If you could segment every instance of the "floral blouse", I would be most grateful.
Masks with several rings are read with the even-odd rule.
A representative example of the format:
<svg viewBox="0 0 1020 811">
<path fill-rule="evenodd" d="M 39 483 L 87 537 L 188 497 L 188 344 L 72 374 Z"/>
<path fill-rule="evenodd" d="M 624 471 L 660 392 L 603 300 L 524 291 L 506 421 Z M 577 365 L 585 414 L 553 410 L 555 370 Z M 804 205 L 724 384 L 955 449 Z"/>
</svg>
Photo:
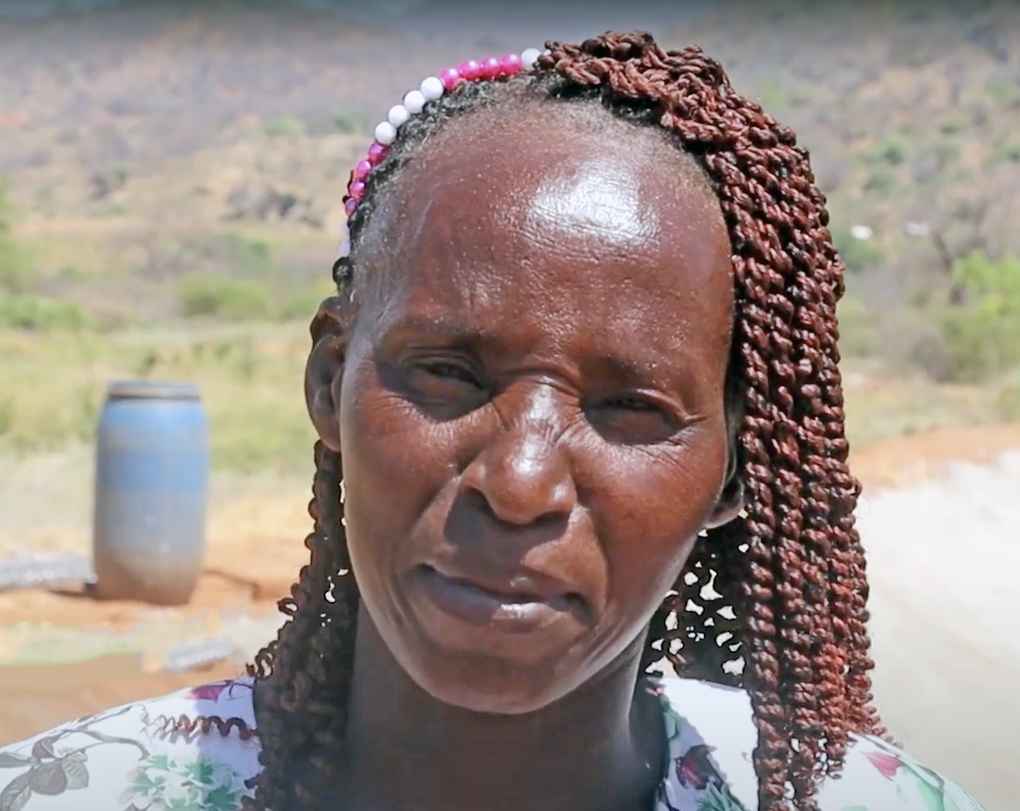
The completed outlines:
<svg viewBox="0 0 1020 811">
<path fill-rule="evenodd" d="M 251 679 L 239 678 L 205 685 L 83 717 L 22 742 L 0 747 L 0 811 L 233 811 L 240 808 L 242 796 L 251 795 L 250 781 L 258 772 L 258 737 L 242 738 L 235 727 L 225 736 L 213 728 L 208 734 L 172 733 L 179 715 L 238 717 L 254 728 Z M 756 740 L 748 698 L 743 691 L 698 681 L 670 678 L 654 684 L 660 698 L 669 753 L 653 811 L 753 811 L 756 807 L 756 781 L 750 756 Z M 823 811 L 982 811 L 978 803 L 956 785 L 884 741 L 859 735 L 849 751 L 842 779 L 824 783 L 819 792 L 819 804 Z"/>
</svg>

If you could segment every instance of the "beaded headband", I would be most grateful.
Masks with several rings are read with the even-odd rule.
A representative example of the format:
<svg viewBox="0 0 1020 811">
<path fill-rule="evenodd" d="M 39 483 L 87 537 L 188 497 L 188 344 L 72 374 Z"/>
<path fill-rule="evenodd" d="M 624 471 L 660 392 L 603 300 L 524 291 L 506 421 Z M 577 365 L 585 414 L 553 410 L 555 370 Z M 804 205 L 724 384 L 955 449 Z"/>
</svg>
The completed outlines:
<svg viewBox="0 0 1020 811">
<path fill-rule="evenodd" d="M 510 53 L 502 56 L 468 61 L 441 71 L 438 76 L 430 76 L 423 80 L 418 89 L 406 93 L 401 103 L 390 108 L 386 118 L 375 127 L 374 140 L 366 154 L 355 166 L 351 173 L 343 201 L 348 223 L 365 193 L 366 181 L 373 170 L 386 156 L 400 129 L 406 122 L 423 111 L 428 103 L 437 100 L 465 81 L 486 81 L 510 77 L 533 67 L 542 53 L 539 49 L 529 48 L 520 53 Z M 345 225 L 345 233 L 339 247 L 339 258 L 334 268 L 334 276 L 338 265 L 349 255 L 351 247 L 349 231 Z"/>
</svg>

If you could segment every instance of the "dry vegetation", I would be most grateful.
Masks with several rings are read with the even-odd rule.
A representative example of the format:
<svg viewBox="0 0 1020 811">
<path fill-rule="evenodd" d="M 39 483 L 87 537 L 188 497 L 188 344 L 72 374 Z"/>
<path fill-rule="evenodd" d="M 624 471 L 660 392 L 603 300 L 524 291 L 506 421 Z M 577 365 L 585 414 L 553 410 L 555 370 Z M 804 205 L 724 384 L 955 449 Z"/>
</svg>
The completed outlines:
<svg viewBox="0 0 1020 811">
<path fill-rule="evenodd" d="M 90 439 L 107 379 L 126 376 L 192 378 L 201 384 L 212 419 L 216 465 L 237 470 L 305 467 L 310 435 L 299 399 L 306 320 L 329 286 L 326 272 L 341 223 L 339 197 L 351 161 L 366 141 L 372 120 L 416 77 L 462 53 L 519 47 L 522 35 L 454 21 L 441 33 L 413 33 L 414 26 L 376 27 L 291 3 L 132 3 L 35 19 L 0 19 L 0 178 L 0 348 L 7 383 L 0 392 L 0 451 L 24 455 Z M 849 295 L 842 308 L 852 435 L 858 444 L 936 426 L 1008 420 L 1020 417 L 1020 263 L 1020 234 L 1014 229 L 1020 197 L 1020 14 L 1004 3 L 836 5 L 772 2 L 719 12 L 684 13 L 655 32 L 670 45 L 697 40 L 728 66 L 736 84 L 802 133 L 831 204 L 834 233 L 850 268 Z M 400 52 L 401 70 L 376 71 L 380 54 Z M 448 3 L 408 5 L 415 14 Z M 854 238 L 855 225 L 870 228 L 870 239 Z"/>
</svg>

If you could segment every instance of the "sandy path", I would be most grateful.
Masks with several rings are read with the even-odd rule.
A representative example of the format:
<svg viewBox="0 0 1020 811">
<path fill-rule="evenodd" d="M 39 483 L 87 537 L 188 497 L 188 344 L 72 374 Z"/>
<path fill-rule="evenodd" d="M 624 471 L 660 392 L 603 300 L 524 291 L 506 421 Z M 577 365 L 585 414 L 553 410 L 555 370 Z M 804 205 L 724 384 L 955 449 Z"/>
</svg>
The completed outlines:
<svg viewBox="0 0 1020 811">
<path fill-rule="evenodd" d="M 858 524 L 869 554 L 876 697 L 885 721 L 907 749 L 967 787 L 991 811 L 1014 809 L 1020 788 L 1020 772 L 1016 763 L 1020 722 L 1020 626 L 1018 615 L 1020 559 L 1020 451 L 1009 451 L 993 465 L 957 464 L 939 479 L 879 493 L 861 502 Z"/>
</svg>

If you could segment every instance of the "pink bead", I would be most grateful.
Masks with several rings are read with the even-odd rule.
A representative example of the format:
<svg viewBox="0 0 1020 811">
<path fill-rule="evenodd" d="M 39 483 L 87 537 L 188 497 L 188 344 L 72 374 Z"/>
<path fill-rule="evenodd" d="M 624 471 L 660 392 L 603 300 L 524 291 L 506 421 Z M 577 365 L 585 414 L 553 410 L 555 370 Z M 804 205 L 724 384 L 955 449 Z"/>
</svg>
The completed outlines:
<svg viewBox="0 0 1020 811">
<path fill-rule="evenodd" d="M 462 81 L 460 74 L 456 68 L 451 67 L 442 71 L 439 77 L 447 91 L 450 91 Z"/>
<path fill-rule="evenodd" d="M 500 58 L 501 71 L 503 75 L 512 76 L 521 71 L 523 65 L 520 56 L 515 53 L 510 53 Z"/>
<path fill-rule="evenodd" d="M 348 190 L 348 194 L 356 200 L 360 201 L 364 195 L 365 187 L 365 183 L 358 181 L 356 181 L 349 186 Z"/>
<path fill-rule="evenodd" d="M 482 62 L 482 79 L 495 79 L 500 73 L 501 66 L 499 59 L 495 57 L 489 57 Z"/>
<path fill-rule="evenodd" d="M 481 71 L 481 64 L 476 60 L 473 59 L 458 65 L 457 70 L 460 76 L 464 79 L 469 81 L 473 81 L 479 78 Z"/>
<path fill-rule="evenodd" d="M 356 181 L 362 181 L 371 171 L 373 167 L 371 162 L 363 159 L 356 164 L 354 169 L 353 176 Z"/>
<path fill-rule="evenodd" d="M 373 167 L 379 164 L 385 157 L 388 151 L 387 147 L 378 143 L 373 143 L 368 150 L 367 162 Z"/>
<path fill-rule="evenodd" d="M 348 217 L 352 215 L 356 209 L 359 202 L 352 197 L 346 200 L 345 205 L 345 211 Z"/>
</svg>

